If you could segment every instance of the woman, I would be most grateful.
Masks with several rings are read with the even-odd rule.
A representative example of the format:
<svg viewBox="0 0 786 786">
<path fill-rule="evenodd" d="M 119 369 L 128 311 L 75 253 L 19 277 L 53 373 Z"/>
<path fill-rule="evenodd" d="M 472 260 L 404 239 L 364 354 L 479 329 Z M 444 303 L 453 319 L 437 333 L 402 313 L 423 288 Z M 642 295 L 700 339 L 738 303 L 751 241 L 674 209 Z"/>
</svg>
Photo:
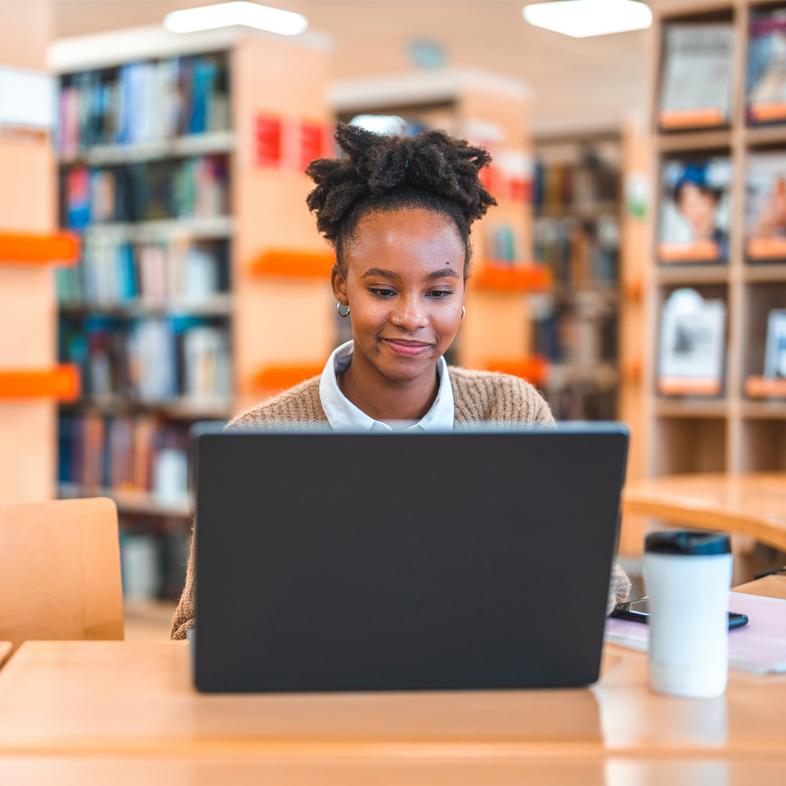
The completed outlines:
<svg viewBox="0 0 786 786">
<path fill-rule="evenodd" d="M 470 226 L 496 202 L 480 183 L 477 172 L 491 160 L 487 152 L 435 130 L 409 138 L 377 136 L 354 126 L 339 125 L 335 136 L 345 157 L 313 161 L 307 171 L 317 185 L 306 200 L 323 235 L 336 246 L 336 262 L 330 278 L 340 317 L 351 317 L 353 340 L 335 349 L 321 374 L 239 415 L 229 426 L 311 421 L 328 423 L 333 428 L 384 431 L 400 428 L 428 431 L 451 429 L 455 423 L 485 421 L 553 424 L 548 405 L 532 386 L 517 377 L 448 367 L 443 357 L 461 325 L 470 261 Z M 193 623 L 194 560 L 191 554 L 184 591 L 173 623 L 172 638 L 183 638 Z M 630 585 L 623 571 L 614 568 L 608 605 L 626 598 Z"/>
</svg>

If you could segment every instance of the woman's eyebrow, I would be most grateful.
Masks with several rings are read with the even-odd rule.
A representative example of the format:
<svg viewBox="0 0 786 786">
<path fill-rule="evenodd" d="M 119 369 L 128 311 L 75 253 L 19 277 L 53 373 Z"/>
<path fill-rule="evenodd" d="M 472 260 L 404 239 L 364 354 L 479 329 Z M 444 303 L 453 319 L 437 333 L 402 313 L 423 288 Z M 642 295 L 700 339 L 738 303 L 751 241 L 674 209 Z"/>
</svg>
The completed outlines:
<svg viewBox="0 0 786 786">
<path fill-rule="evenodd" d="M 400 279 L 400 275 L 392 271 L 374 267 L 369 269 L 363 273 L 362 278 L 377 276 L 381 277 L 395 280 Z"/>
</svg>

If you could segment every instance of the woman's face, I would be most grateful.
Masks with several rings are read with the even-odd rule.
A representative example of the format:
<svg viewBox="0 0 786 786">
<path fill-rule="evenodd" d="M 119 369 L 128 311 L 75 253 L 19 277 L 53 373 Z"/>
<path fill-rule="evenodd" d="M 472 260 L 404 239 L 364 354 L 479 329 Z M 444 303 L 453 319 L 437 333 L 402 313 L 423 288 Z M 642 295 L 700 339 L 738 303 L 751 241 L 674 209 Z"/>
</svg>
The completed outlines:
<svg viewBox="0 0 786 786">
<path fill-rule="evenodd" d="M 355 352 L 361 353 L 378 372 L 392 382 L 412 381 L 426 374 L 433 374 L 436 362 L 450 346 L 460 326 L 465 290 L 464 269 L 465 247 L 457 228 L 449 217 L 421 208 L 404 208 L 396 210 L 373 212 L 361 218 L 344 249 L 344 274 L 334 268 L 332 283 L 335 296 L 343 304 L 350 306 Z"/>
</svg>

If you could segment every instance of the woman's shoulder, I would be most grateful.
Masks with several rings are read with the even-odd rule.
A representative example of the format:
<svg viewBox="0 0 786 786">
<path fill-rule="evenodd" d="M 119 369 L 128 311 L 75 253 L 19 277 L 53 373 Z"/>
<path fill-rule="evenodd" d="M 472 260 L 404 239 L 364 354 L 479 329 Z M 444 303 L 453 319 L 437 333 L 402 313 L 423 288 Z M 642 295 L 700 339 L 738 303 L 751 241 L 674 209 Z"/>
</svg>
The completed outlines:
<svg viewBox="0 0 786 786">
<path fill-rule="evenodd" d="M 449 371 L 455 398 L 457 420 L 466 421 L 491 420 L 501 422 L 553 423 L 554 419 L 547 403 L 533 385 L 520 377 L 496 372 L 466 369 L 450 366 Z"/>
<path fill-rule="evenodd" d="M 280 423 L 317 422 L 325 421 L 326 417 L 322 408 L 319 393 L 320 376 L 315 376 L 296 385 L 271 398 L 255 405 L 237 415 L 227 424 L 227 428 L 258 426 Z"/>
</svg>

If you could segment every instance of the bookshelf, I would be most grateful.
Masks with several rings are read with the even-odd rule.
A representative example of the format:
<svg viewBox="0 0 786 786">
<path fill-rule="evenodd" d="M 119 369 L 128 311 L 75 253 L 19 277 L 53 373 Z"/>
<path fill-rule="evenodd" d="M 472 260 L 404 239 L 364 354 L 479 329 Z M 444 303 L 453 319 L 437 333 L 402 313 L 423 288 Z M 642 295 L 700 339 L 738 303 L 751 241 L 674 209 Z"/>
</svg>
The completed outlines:
<svg viewBox="0 0 786 786">
<path fill-rule="evenodd" d="M 183 581 L 189 521 L 193 513 L 189 461 L 190 431 L 195 422 L 224 421 L 260 399 L 259 373 L 283 363 L 321 364 L 335 342 L 328 279 L 298 281 L 287 263 L 274 278 L 258 272 L 258 260 L 325 256 L 327 250 L 304 203 L 311 184 L 303 172 L 306 162 L 328 152 L 330 118 L 326 103 L 330 43 L 315 33 L 292 40 L 240 30 L 179 36 L 154 28 L 140 28 L 57 42 L 51 53 L 59 81 L 58 190 L 61 225 L 80 235 L 83 249 L 79 265 L 57 276 L 60 357 L 81 367 L 82 393 L 59 407 L 58 491 L 61 497 L 110 496 L 120 511 L 125 590 L 132 599 L 177 598 Z"/>
<path fill-rule="evenodd" d="M 474 69 L 448 68 L 439 72 L 346 81 L 334 86 L 331 100 L 338 119 L 347 122 L 360 115 L 399 116 L 407 122 L 408 132 L 437 127 L 490 150 L 495 162 L 484 175 L 499 204 L 472 227 L 473 266 L 466 299 L 466 316 L 448 361 L 472 368 L 506 369 L 525 375 L 533 384 L 542 385 L 544 364 L 533 358 L 534 341 L 530 295 L 551 288 L 550 272 L 532 260 L 531 154 L 528 126 L 528 89 L 518 81 Z"/>
<path fill-rule="evenodd" d="M 536 322 L 536 345 L 539 353 L 550 361 L 545 392 L 557 419 L 616 419 L 621 379 L 619 355 L 619 326 L 621 303 L 622 145 L 622 135 L 618 129 L 588 133 L 575 133 L 535 138 L 534 144 L 536 162 L 534 200 L 535 210 L 535 257 L 547 265 L 553 280 L 553 291 L 541 301 Z"/>
<path fill-rule="evenodd" d="M 647 273 L 647 352 L 657 359 L 661 341 L 661 315 L 666 298 L 675 290 L 685 286 L 725 305 L 722 375 L 717 389 L 706 394 L 666 394 L 660 389 L 657 361 L 645 369 L 645 409 L 647 425 L 647 469 L 652 474 L 711 471 L 735 473 L 769 470 L 786 471 L 786 430 L 786 397 L 779 385 L 755 385 L 763 376 L 768 313 L 775 308 L 786 308 L 786 255 L 781 253 L 763 260 L 752 252 L 750 213 L 753 208 L 752 167 L 759 153 L 786 152 L 786 114 L 758 112 L 752 90 L 756 80 L 750 63 L 760 44 L 753 45 L 759 17 L 786 4 L 738 1 L 657 11 L 653 32 L 654 70 L 652 78 L 654 101 L 653 113 L 655 188 L 657 202 L 662 201 L 664 164 L 675 158 L 726 157 L 732 177 L 728 189 L 728 258 L 713 261 L 666 264 L 659 260 L 657 239 L 653 245 Z M 728 80 L 730 107 L 715 124 L 706 118 L 695 127 L 674 117 L 664 124 L 660 101 L 663 90 L 667 35 L 671 27 L 721 22 L 730 29 L 733 41 Z M 659 215 L 659 230 L 664 219 Z"/>
</svg>

